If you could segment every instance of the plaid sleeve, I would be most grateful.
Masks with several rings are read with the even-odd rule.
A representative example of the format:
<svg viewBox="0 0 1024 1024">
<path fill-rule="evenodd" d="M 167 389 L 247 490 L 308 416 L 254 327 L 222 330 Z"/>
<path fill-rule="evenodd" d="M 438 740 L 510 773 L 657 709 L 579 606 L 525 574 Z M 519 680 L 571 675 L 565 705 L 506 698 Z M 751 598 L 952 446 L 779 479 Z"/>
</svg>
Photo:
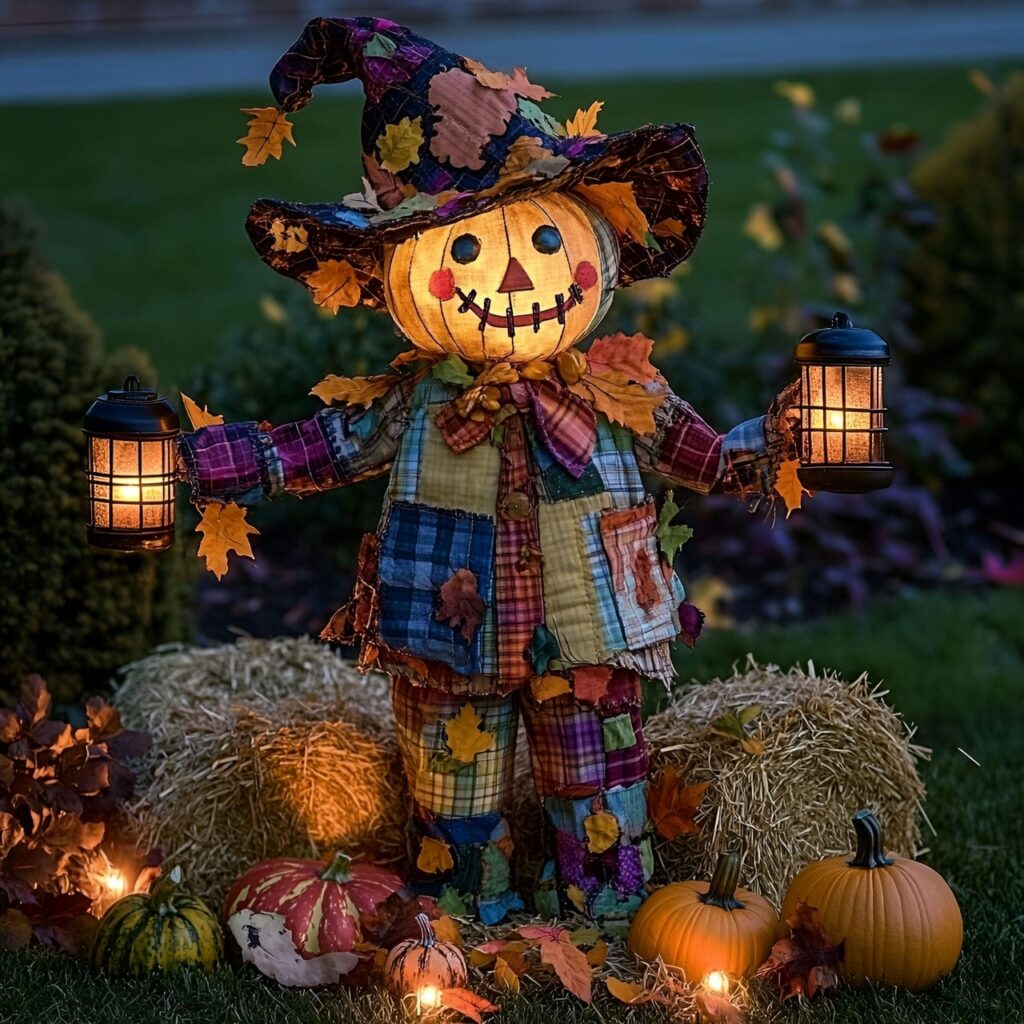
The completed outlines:
<svg viewBox="0 0 1024 1024">
<path fill-rule="evenodd" d="M 275 427 L 249 422 L 208 426 L 178 438 L 179 453 L 195 500 L 232 501 L 245 505 L 286 492 L 302 496 L 337 487 L 388 471 L 395 456 L 407 421 L 412 388 L 403 380 L 367 410 L 328 407 L 309 419 Z"/>
<path fill-rule="evenodd" d="M 655 412 L 656 431 L 653 437 L 636 437 L 635 446 L 641 470 L 657 473 L 670 481 L 701 493 L 729 493 L 741 496 L 756 493 L 771 495 L 779 465 L 790 453 L 786 438 L 775 428 L 772 413 L 741 423 L 725 434 L 720 434 L 707 424 L 689 404 L 671 393 Z"/>
</svg>

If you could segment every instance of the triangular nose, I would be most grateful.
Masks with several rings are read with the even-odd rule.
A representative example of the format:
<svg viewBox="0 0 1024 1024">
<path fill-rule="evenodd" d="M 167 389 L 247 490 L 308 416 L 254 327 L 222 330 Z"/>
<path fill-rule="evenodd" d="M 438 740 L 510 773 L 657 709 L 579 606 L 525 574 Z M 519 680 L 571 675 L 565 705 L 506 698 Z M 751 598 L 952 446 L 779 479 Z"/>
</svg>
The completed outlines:
<svg viewBox="0 0 1024 1024">
<path fill-rule="evenodd" d="M 532 281 L 526 271 L 515 257 L 510 257 L 506 270 L 497 291 L 501 293 L 508 293 L 519 291 L 532 290 L 534 286 Z"/>
</svg>

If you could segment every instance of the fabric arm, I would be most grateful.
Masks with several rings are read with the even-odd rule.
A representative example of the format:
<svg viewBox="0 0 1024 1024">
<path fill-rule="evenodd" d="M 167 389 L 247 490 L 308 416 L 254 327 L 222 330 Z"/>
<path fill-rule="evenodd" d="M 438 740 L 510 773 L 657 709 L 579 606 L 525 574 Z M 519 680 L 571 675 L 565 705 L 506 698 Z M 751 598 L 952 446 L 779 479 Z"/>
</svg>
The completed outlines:
<svg viewBox="0 0 1024 1024">
<path fill-rule="evenodd" d="M 387 472 L 396 454 L 407 420 L 411 386 L 404 380 L 366 410 L 347 407 L 323 409 L 311 418 L 275 427 L 254 422 L 231 423 L 206 427 L 179 437 L 178 455 L 195 502 L 232 501 L 245 506 L 286 493 L 302 496 L 328 490 Z"/>
<path fill-rule="evenodd" d="M 780 464 L 796 455 L 795 440 L 783 420 L 793 400 L 792 388 L 788 388 L 776 400 L 768 414 L 739 424 L 726 433 L 719 434 L 684 400 L 670 393 L 655 413 L 656 432 L 652 437 L 637 437 L 635 447 L 641 469 L 655 473 L 674 483 L 703 494 L 728 493 L 739 496 L 772 495 Z"/>
</svg>

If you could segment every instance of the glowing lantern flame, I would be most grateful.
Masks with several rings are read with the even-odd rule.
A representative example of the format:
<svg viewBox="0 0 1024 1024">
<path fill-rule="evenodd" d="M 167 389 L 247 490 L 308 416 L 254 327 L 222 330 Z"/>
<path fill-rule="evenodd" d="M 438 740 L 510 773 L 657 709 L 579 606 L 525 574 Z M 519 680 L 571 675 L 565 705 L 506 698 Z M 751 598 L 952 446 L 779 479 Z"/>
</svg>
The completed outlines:
<svg viewBox="0 0 1024 1024">
<path fill-rule="evenodd" d="M 125 876 L 120 872 L 115 869 L 111 869 L 98 878 L 100 883 L 111 897 L 118 898 L 124 894 L 127 888 L 127 882 Z"/>
<path fill-rule="evenodd" d="M 416 993 L 416 1005 L 419 1012 L 436 1009 L 442 1005 L 442 994 L 440 989 L 433 985 L 428 985 L 419 986 Z"/>
<path fill-rule="evenodd" d="M 715 970 L 708 973 L 703 980 L 703 986 L 706 991 L 715 995 L 723 997 L 728 995 L 730 987 L 730 982 L 728 974 L 722 971 Z"/>
</svg>

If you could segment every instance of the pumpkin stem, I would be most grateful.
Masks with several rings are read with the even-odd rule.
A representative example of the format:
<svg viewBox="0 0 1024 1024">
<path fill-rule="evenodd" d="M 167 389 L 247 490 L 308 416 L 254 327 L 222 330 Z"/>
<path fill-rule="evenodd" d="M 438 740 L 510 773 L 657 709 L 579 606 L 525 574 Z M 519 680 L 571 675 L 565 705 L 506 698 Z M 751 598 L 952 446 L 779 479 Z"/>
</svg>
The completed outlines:
<svg viewBox="0 0 1024 1024">
<path fill-rule="evenodd" d="M 172 899 L 178 888 L 176 880 L 168 875 L 161 875 L 154 886 L 150 894 L 150 902 L 154 909 L 161 915 L 173 912 Z"/>
<path fill-rule="evenodd" d="M 436 938 L 429 917 L 423 913 L 418 913 L 415 919 L 420 931 L 421 938 L 419 943 L 424 947 L 429 948 L 434 946 L 436 942 Z"/>
<path fill-rule="evenodd" d="M 855 857 L 849 862 L 849 866 L 869 869 L 891 865 L 893 860 L 885 856 L 882 827 L 870 810 L 861 810 L 855 814 L 852 820 L 857 838 L 857 847 Z"/>
<path fill-rule="evenodd" d="M 742 909 L 745 905 L 734 896 L 739 881 L 742 858 L 738 852 L 730 851 L 720 854 L 710 884 L 708 892 L 698 896 L 702 903 L 725 910 Z"/>
<path fill-rule="evenodd" d="M 352 858 L 342 851 L 335 851 L 331 863 L 319 872 L 317 876 L 320 880 L 339 883 L 346 883 L 352 880 L 351 870 Z"/>
</svg>

